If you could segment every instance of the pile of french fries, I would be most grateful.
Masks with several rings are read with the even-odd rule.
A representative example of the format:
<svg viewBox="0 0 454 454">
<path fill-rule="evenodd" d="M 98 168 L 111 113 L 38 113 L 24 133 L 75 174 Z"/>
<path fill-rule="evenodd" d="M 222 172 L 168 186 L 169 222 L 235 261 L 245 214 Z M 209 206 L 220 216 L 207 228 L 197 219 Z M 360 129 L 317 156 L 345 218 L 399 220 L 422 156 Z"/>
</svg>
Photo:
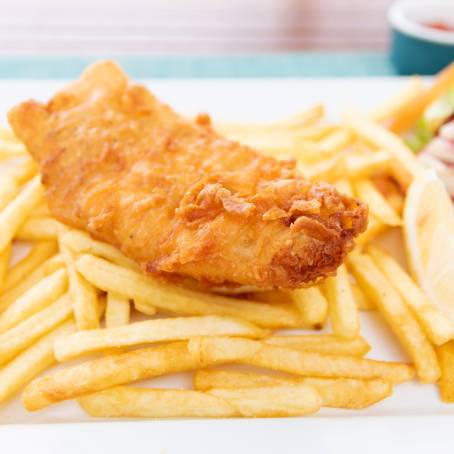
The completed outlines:
<svg viewBox="0 0 454 454">
<path fill-rule="evenodd" d="M 303 174 L 312 179 L 328 181 L 345 193 L 359 197 L 370 205 L 369 229 L 358 238 L 357 246 L 335 275 L 318 285 L 289 292 L 265 291 L 239 296 L 226 296 L 164 282 L 144 275 L 136 264 L 112 246 L 92 239 L 88 234 L 67 227 L 50 216 L 36 167 L 24 147 L 8 129 L 0 129 L 0 401 L 2 405 L 21 391 L 25 409 L 32 411 L 74 398 L 89 415 L 99 417 L 260 417 L 305 415 L 317 412 L 322 407 L 363 409 L 391 395 L 394 386 L 416 378 L 423 383 L 439 383 L 443 400 L 454 402 L 454 333 L 454 324 L 432 305 L 404 267 L 390 254 L 378 246 L 375 240 L 387 231 L 402 228 L 402 213 L 407 189 L 420 165 L 399 138 L 382 126 L 422 87 L 416 78 L 401 96 L 369 115 L 349 110 L 340 124 L 327 121 L 323 106 L 316 106 L 292 118 L 274 124 L 214 124 L 221 133 L 280 159 L 295 158 Z M 371 347 L 361 335 L 359 311 L 378 311 L 409 356 L 411 363 L 388 362 L 365 358 Z M 134 386 L 137 382 L 180 372 L 193 372 L 193 389 L 163 389 Z M 50 371 L 55 364 L 67 365 Z M 292 335 L 280 332 L 292 328 Z"/>
</svg>

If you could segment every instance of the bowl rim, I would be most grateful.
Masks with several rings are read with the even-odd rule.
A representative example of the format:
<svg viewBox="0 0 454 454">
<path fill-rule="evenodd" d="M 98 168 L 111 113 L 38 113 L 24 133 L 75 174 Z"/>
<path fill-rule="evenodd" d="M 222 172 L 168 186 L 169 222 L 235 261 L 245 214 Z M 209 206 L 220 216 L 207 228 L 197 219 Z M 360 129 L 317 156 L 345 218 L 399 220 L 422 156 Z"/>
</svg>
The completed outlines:
<svg viewBox="0 0 454 454">
<path fill-rule="evenodd" d="M 449 0 L 397 0 L 390 6 L 388 13 L 388 20 L 392 28 L 412 37 L 431 42 L 447 45 L 454 46 L 454 31 L 450 32 L 438 30 L 420 24 L 407 18 L 406 14 L 409 9 L 416 6 L 426 6 L 431 9 L 438 6 L 451 6 L 454 13 L 454 2 Z"/>
</svg>

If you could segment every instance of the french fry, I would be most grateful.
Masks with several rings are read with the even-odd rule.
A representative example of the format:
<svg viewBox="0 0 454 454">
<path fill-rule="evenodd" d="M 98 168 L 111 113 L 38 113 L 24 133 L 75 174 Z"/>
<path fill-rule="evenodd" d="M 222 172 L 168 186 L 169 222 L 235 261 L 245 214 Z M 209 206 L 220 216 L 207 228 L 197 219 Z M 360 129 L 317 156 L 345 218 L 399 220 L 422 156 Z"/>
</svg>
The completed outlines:
<svg viewBox="0 0 454 454">
<path fill-rule="evenodd" d="M 314 125 L 307 126 L 302 129 L 298 131 L 296 138 L 300 140 L 313 141 L 319 141 L 334 132 L 338 130 L 338 126 L 330 124 L 312 124 Z"/>
<path fill-rule="evenodd" d="M 78 330 L 82 330 L 95 329 L 99 327 L 99 319 L 97 311 L 98 300 L 96 288 L 77 271 L 73 254 L 63 242 L 59 239 L 60 249 L 68 273 L 70 293 L 73 301 L 76 324 Z"/>
<path fill-rule="evenodd" d="M 427 107 L 435 100 L 450 89 L 454 84 L 454 64 L 452 63 L 439 73 L 431 87 L 421 92 L 417 97 L 410 99 L 408 103 L 403 104 L 401 108 L 395 113 L 393 120 L 389 126 L 391 130 L 399 134 L 404 132 L 414 125 L 425 109 Z"/>
<path fill-rule="evenodd" d="M 5 331 L 13 327 L 27 318 L 43 309 L 60 297 L 67 290 L 67 272 L 61 268 L 37 283 L 24 294 L 4 310 L 0 315 L 0 333 Z"/>
<path fill-rule="evenodd" d="M 136 298 L 133 302 L 135 310 L 141 313 L 146 315 L 151 316 L 155 315 L 157 312 L 156 308 L 147 302 L 140 299 Z"/>
<path fill-rule="evenodd" d="M 368 225 L 366 231 L 359 235 L 356 240 L 357 246 L 364 246 L 371 242 L 374 239 L 385 232 L 389 227 L 385 224 L 376 218 L 373 213 L 369 213 L 369 218 Z"/>
<path fill-rule="evenodd" d="M 193 381 L 195 390 L 205 391 L 216 388 L 232 389 L 254 387 L 279 386 L 295 384 L 305 384 L 314 388 L 322 399 L 322 406 L 338 408 L 363 409 L 391 395 L 393 386 L 387 381 L 380 379 L 363 380 L 340 378 L 315 378 L 260 374 L 225 370 L 201 370 L 195 372 Z"/>
<path fill-rule="evenodd" d="M 30 250 L 28 255 L 11 268 L 8 270 L 4 283 L 4 289 L 5 291 L 9 290 L 20 283 L 25 279 L 39 266 L 57 252 L 57 244 L 53 241 L 45 241 L 34 244 Z"/>
<path fill-rule="evenodd" d="M 412 105 L 415 100 L 423 91 L 423 85 L 419 76 L 413 76 L 405 88 L 400 90 L 398 94 L 390 99 L 372 112 L 372 118 L 376 121 L 382 123 L 388 122 L 400 114 L 398 113 L 408 105 Z"/>
<path fill-rule="evenodd" d="M 31 380 L 50 367 L 56 362 L 53 352 L 53 342 L 61 336 L 71 333 L 76 328 L 72 320 L 64 323 L 43 337 L 30 347 L 10 362 L 0 370 L 0 403 L 4 402 L 15 394 L 22 388 L 28 384 Z"/>
<path fill-rule="evenodd" d="M 382 174 L 377 174 L 371 178 L 375 186 L 379 191 L 385 198 L 389 205 L 393 208 L 396 213 L 401 217 L 405 200 L 405 195 L 402 190 L 398 183 L 390 175 Z"/>
<path fill-rule="evenodd" d="M 37 173 L 37 166 L 31 157 L 27 156 L 23 156 L 15 159 L 14 165 L 10 168 L 8 170 L 7 176 L 19 186 L 27 181 Z"/>
<path fill-rule="evenodd" d="M 47 260 L 40 265 L 26 277 L 21 281 L 2 294 L 0 297 L 0 312 L 15 301 L 27 291 L 45 277 L 51 274 L 55 271 L 63 267 L 64 265 L 61 255 L 57 254 Z"/>
<path fill-rule="evenodd" d="M 376 151 L 378 152 L 373 152 L 367 155 L 358 156 L 345 154 L 345 160 L 349 178 L 356 179 L 363 179 L 368 178 L 378 172 L 386 172 L 390 164 L 391 160 L 389 153 L 385 151 Z"/>
<path fill-rule="evenodd" d="M 64 234 L 63 234 L 61 242 L 74 252 L 79 253 L 85 253 L 101 257 L 112 262 L 125 267 L 133 269 L 139 269 L 138 265 L 132 260 L 127 257 L 116 248 L 106 243 L 92 239 L 89 235 L 84 232 L 75 230 L 71 230 Z"/>
<path fill-rule="evenodd" d="M 206 393 L 189 390 L 155 389 L 121 386 L 79 398 L 78 402 L 85 412 L 92 416 L 99 417 L 137 417 L 158 418 L 181 417 L 203 417 L 210 418 L 239 416 L 238 412 L 225 400 Z"/>
<path fill-rule="evenodd" d="M 235 133 L 231 132 L 225 136 L 229 139 L 248 146 L 264 154 L 270 155 L 276 158 L 283 156 L 292 155 L 293 139 L 294 133 L 289 131 L 275 131 L 257 132 L 250 130 L 252 131 L 245 131 L 241 132 L 239 131 Z"/>
<path fill-rule="evenodd" d="M 301 325 L 319 329 L 323 327 L 326 319 L 328 308 L 328 303 L 319 288 L 314 286 L 306 288 L 294 290 L 290 293 L 291 297 L 300 313 L 302 321 Z"/>
<path fill-rule="evenodd" d="M 3 210 L 8 204 L 17 195 L 19 191 L 19 187 L 15 181 L 6 174 L 2 174 L 0 177 L 0 210 Z"/>
<path fill-rule="evenodd" d="M 199 292 L 168 284 L 149 278 L 135 271 L 121 267 L 102 259 L 89 255 L 82 255 L 76 262 L 77 269 L 84 277 L 96 287 L 107 292 L 112 291 L 137 300 L 142 304 L 148 303 L 159 310 L 184 315 L 223 315 L 241 318 L 263 327 L 294 327 L 299 325 L 299 316 L 296 311 L 283 305 L 274 305 L 262 303 L 258 303 Z"/>
<path fill-rule="evenodd" d="M 36 206 L 32 212 L 31 211 L 30 217 L 37 218 L 47 217 L 51 217 L 51 214 L 47 204 L 45 200 L 44 200 Z"/>
<path fill-rule="evenodd" d="M 355 302 L 359 310 L 366 311 L 372 311 L 377 309 L 373 301 L 368 297 L 357 283 L 350 283 Z"/>
<path fill-rule="evenodd" d="M 392 383 L 399 383 L 413 379 L 414 371 L 412 366 L 406 364 L 371 360 L 348 356 L 329 355 L 292 349 L 249 339 L 221 337 L 204 337 L 190 339 L 187 349 L 200 356 L 202 362 L 211 362 L 215 364 L 234 362 L 256 366 L 293 374 L 307 376 L 323 378 L 359 378 L 364 379 L 381 378 Z"/>
<path fill-rule="evenodd" d="M 439 308 L 430 302 L 423 292 L 412 279 L 397 262 L 397 261 L 384 251 L 376 247 L 369 247 L 367 251 L 382 272 L 393 285 L 397 291 L 412 311 L 414 315 L 426 332 L 431 342 L 436 345 L 440 345 L 454 338 L 454 325 L 448 317 L 443 314 Z"/>
<path fill-rule="evenodd" d="M 313 142 L 303 138 L 301 135 L 295 137 L 293 152 L 299 159 L 306 164 L 315 163 L 332 157 L 342 149 L 346 148 L 352 140 L 352 136 L 349 130 L 345 129 L 339 129 L 328 135 L 318 142 Z"/>
<path fill-rule="evenodd" d="M 70 299 L 66 295 L 61 298 L 46 308 L 27 319 L 0 335 L 0 365 L 4 364 L 45 334 L 70 317 L 72 313 L 72 307 Z"/>
<path fill-rule="evenodd" d="M 202 361 L 199 355 L 189 350 L 187 342 L 177 342 L 156 347 L 138 349 L 124 353 L 107 356 L 63 369 L 55 371 L 48 375 L 35 379 L 25 388 L 22 399 L 27 410 L 33 411 L 61 401 L 92 393 L 116 386 L 154 377 L 201 368 L 208 367 L 212 363 Z"/>
<path fill-rule="evenodd" d="M 241 417 L 270 417 L 301 416 L 314 413 L 320 410 L 321 402 L 321 398 L 314 388 L 305 384 L 293 384 L 289 386 L 278 386 L 236 389 L 211 389 L 206 393 L 210 395 L 221 398 L 229 403 Z"/>
<path fill-rule="evenodd" d="M 282 132 L 297 131 L 303 129 L 321 119 L 324 115 L 325 110 L 323 105 L 314 105 L 305 111 L 278 122 L 268 123 L 248 123 L 244 122 L 240 123 L 226 122 L 215 122 L 215 129 L 222 134 L 228 137 L 232 135 L 248 133 L 254 135 L 258 135 L 269 132 Z"/>
<path fill-rule="evenodd" d="M 18 140 L 11 129 L 0 126 L 0 139 L 8 141 L 18 141 Z"/>
<path fill-rule="evenodd" d="M 333 181 L 337 180 L 345 175 L 346 171 L 346 164 L 343 155 L 339 154 L 335 154 L 334 156 L 320 161 L 312 165 L 298 163 L 298 168 L 305 177 L 312 180 Z"/>
<path fill-rule="evenodd" d="M 329 316 L 334 334 L 340 337 L 349 338 L 353 338 L 357 336 L 359 332 L 359 320 L 357 307 L 351 290 L 348 273 L 345 265 L 341 265 L 337 270 L 337 276 L 325 279 L 324 283 L 324 287 L 328 302 Z"/>
<path fill-rule="evenodd" d="M 20 240 L 32 241 L 55 240 L 58 236 L 61 224 L 56 220 L 50 217 L 31 217 L 24 222 L 18 230 L 15 237 Z"/>
<path fill-rule="evenodd" d="M 230 317 L 220 316 L 203 316 L 199 317 L 186 317 L 150 320 L 109 328 L 83 331 L 79 331 L 56 342 L 55 347 L 55 355 L 58 361 L 65 361 L 84 354 L 105 350 L 116 347 L 123 347 L 151 343 L 184 340 L 198 336 L 237 336 L 257 338 L 267 335 L 268 331 L 257 327 L 248 322 Z"/>
<path fill-rule="evenodd" d="M 0 140 L 0 157 L 13 157 L 20 156 L 26 153 L 26 150 L 23 144 L 19 142 L 15 142 L 7 140 Z"/>
<path fill-rule="evenodd" d="M 454 341 L 451 341 L 437 347 L 437 350 L 440 363 L 441 372 L 441 376 L 438 384 L 441 398 L 443 402 L 450 403 L 454 402 Z"/>
<path fill-rule="evenodd" d="M 107 301 L 105 317 L 105 322 L 106 328 L 109 328 L 119 326 L 123 326 L 128 324 L 130 319 L 130 303 L 129 298 L 111 292 L 107 294 Z"/>
<path fill-rule="evenodd" d="M 440 377 L 440 370 L 435 351 L 411 312 L 392 285 L 376 266 L 370 257 L 363 254 L 351 254 L 348 259 L 353 273 L 357 281 L 374 302 L 408 354 L 414 362 L 419 379 L 425 383 L 433 383 Z"/>
<path fill-rule="evenodd" d="M 4 249 L 5 250 L 0 251 L 0 291 L 2 291 L 6 274 L 10 260 L 11 256 L 12 249 L 11 245 L 7 245 Z M 0 311 L 1 309 L 1 302 L 0 304 Z"/>
<path fill-rule="evenodd" d="M 363 357 L 369 352 L 370 348 L 369 344 L 361 337 L 349 339 L 327 334 L 308 334 L 306 335 L 275 335 L 263 340 L 265 343 L 294 349 L 320 353 L 344 356 L 352 356 Z"/>
<path fill-rule="evenodd" d="M 179 417 L 263 417 L 300 416 L 313 413 L 320 409 L 320 398 L 314 389 L 306 385 L 292 384 L 294 385 L 261 388 L 229 389 L 213 389 L 205 393 L 191 390 L 153 389 L 148 388 L 126 387 L 119 387 L 103 391 L 92 395 L 79 398 L 79 403 L 86 412 L 92 416 L 103 417 L 139 417 L 156 418 Z"/>
<path fill-rule="evenodd" d="M 36 175 L 23 189 L 0 213 L 0 250 L 2 250 L 11 242 L 20 226 L 25 220 L 33 209 L 40 201 L 43 195 L 43 187 L 41 186 L 40 177 Z"/>
<path fill-rule="evenodd" d="M 387 202 L 383 196 L 371 182 L 363 179 L 355 182 L 354 185 L 355 192 L 357 196 L 368 204 L 370 212 L 377 219 L 386 225 L 393 226 L 402 226 L 402 220 L 394 210 Z"/>
<path fill-rule="evenodd" d="M 355 134 L 377 148 L 385 150 L 394 158 L 391 159 L 390 166 L 394 176 L 404 187 L 408 187 L 412 180 L 423 168 L 412 152 L 404 143 L 401 139 L 390 131 L 358 112 L 348 111 L 344 116 L 346 122 Z"/>
<path fill-rule="evenodd" d="M 354 195 L 353 187 L 350 181 L 346 178 L 342 178 L 332 183 L 340 193 L 348 195 L 348 196 L 353 197 Z"/>
</svg>

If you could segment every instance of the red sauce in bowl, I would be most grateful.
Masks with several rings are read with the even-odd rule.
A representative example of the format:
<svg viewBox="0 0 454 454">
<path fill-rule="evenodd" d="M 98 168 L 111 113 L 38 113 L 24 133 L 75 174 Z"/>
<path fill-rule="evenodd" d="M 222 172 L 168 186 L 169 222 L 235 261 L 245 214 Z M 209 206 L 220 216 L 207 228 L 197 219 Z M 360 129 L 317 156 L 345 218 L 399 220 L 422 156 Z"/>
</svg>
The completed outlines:
<svg viewBox="0 0 454 454">
<path fill-rule="evenodd" d="M 434 29 L 442 31 L 450 32 L 454 32 L 454 26 L 442 21 L 433 21 L 435 22 L 430 22 L 423 24 L 425 26 Z"/>
</svg>

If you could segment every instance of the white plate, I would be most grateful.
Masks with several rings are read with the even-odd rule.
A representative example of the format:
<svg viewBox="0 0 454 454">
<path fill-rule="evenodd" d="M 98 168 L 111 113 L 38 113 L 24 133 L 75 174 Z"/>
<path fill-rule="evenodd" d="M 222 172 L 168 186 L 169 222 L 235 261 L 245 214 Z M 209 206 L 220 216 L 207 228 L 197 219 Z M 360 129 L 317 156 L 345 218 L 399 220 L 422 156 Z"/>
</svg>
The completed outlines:
<svg viewBox="0 0 454 454">
<path fill-rule="evenodd" d="M 454 452 L 454 439 L 448 430 L 454 414 L 454 407 L 442 404 L 434 386 L 410 383 L 397 386 L 392 397 L 369 409 L 358 412 L 329 409 L 323 409 L 317 416 L 306 418 L 255 420 L 182 420 L 127 422 L 98 422 L 90 424 L 73 424 L 90 421 L 74 402 L 66 402 L 35 413 L 27 413 L 17 399 L 0 408 L 0 423 L 7 424 L 0 429 L 1 452 L 13 452 L 14 447 L 36 452 L 123 452 L 127 449 L 158 453 L 229 453 L 258 452 L 265 453 L 334 452 L 338 453 L 363 451 L 370 452 L 426 452 L 430 448 L 435 452 Z M 327 106 L 331 115 L 338 116 L 346 106 L 352 105 L 365 109 L 371 109 L 390 97 L 402 87 L 404 80 L 395 78 L 377 79 L 271 80 L 160 80 L 147 82 L 152 91 L 182 113 L 210 112 L 213 117 L 231 120 L 273 120 L 300 111 L 314 103 L 321 102 Z M 65 83 L 61 81 L 0 81 L 0 121 L 4 124 L 7 109 L 26 98 L 46 99 Z M 406 360 L 392 334 L 375 315 L 362 314 L 362 333 L 373 347 L 369 356 L 377 359 Z M 152 381 L 157 387 L 189 386 L 189 376 L 165 377 Z"/>
</svg>

